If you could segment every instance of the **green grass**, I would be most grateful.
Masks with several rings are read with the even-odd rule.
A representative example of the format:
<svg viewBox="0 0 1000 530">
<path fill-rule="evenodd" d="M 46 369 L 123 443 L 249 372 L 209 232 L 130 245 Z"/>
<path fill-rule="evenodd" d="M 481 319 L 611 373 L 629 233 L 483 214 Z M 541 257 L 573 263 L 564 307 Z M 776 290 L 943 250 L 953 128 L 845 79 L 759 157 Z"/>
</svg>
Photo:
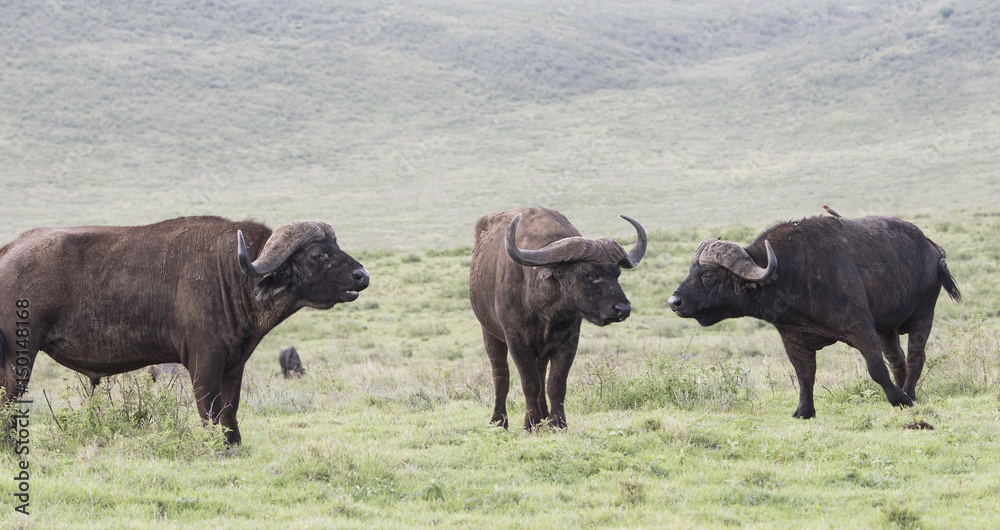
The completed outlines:
<svg viewBox="0 0 1000 530">
<path fill-rule="evenodd" d="M 816 420 L 791 419 L 797 399 L 792 372 L 774 328 L 746 318 L 704 329 L 668 314 L 664 298 L 686 273 L 685 262 L 702 235 L 699 231 L 655 232 L 647 260 L 621 278 L 637 310 L 625 323 L 604 328 L 585 325 L 567 396 L 568 431 L 545 428 L 535 435 L 486 425 L 492 406 L 492 384 L 478 329 L 463 290 L 469 250 L 361 254 L 374 280 L 360 300 L 328 311 L 302 311 L 271 332 L 248 364 L 241 415 L 243 446 L 223 451 L 217 433 L 199 430 L 189 391 L 179 400 L 176 388 L 126 374 L 111 385 L 146 392 L 144 403 L 167 403 L 155 417 L 111 414 L 127 408 L 117 389 L 86 400 L 82 382 L 41 355 L 32 384 L 32 510 L 30 520 L 5 513 L 4 523 L 45 526 L 191 525 L 394 526 L 567 526 L 988 527 L 995 518 L 1000 434 L 995 418 L 1000 401 L 1000 326 L 992 309 L 1000 281 L 983 258 L 1000 242 L 1000 216 L 952 216 L 921 219 L 929 235 L 950 251 L 949 265 L 968 295 L 965 305 L 942 300 L 916 408 L 892 409 L 866 373 L 859 353 L 839 345 L 819 352 Z M 294 342 L 308 370 L 304 379 L 282 380 L 276 359 L 281 346 Z M 516 378 L 507 404 L 515 426 L 525 408 Z M 40 395 L 44 388 L 65 430 L 75 421 L 76 431 L 60 430 Z M 749 239 L 754 230 L 731 226 L 724 233 Z M 103 410 L 103 423 L 87 423 L 95 407 Z M 933 430 L 906 428 L 922 420 Z M 960 250 L 980 243 L 976 254 Z"/>
</svg>

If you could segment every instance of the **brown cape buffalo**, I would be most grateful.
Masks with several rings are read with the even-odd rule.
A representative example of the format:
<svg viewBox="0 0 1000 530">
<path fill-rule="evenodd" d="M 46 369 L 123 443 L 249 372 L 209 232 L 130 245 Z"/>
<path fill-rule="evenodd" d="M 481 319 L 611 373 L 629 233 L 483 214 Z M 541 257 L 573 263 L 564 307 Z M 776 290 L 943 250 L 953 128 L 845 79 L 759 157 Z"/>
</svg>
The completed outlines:
<svg viewBox="0 0 1000 530">
<path fill-rule="evenodd" d="M 476 224 L 469 282 L 472 307 L 482 327 L 485 348 L 491 363 L 496 396 L 492 422 L 507 428 L 506 398 L 509 388 L 508 350 L 519 373 L 527 404 L 524 427 L 533 431 L 543 418 L 562 428 L 566 427 L 564 404 L 567 377 L 576 353 L 582 318 L 600 326 L 625 320 L 632 308 L 617 280 L 623 268 L 634 268 L 645 254 L 646 234 L 638 222 L 623 216 L 638 232 L 638 242 L 627 252 L 611 238 L 587 239 L 559 212 L 535 206 L 496 213 L 481 217 Z M 546 370 L 550 365 L 547 392 L 552 407 L 551 414 L 546 402 Z"/>
<path fill-rule="evenodd" d="M 302 377 L 305 372 L 300 359 L 294 346 L 289 346 L 281 350 L 279 356 L 279 363 L 284 378 L 289 380 L 293 375 L 296 377 Z"/>
<path fill-rule="evenodd" d="M 924 362 L 924 347 L 931 330 L 936 302 L 942 286 L 953 299 L 960 302 L 962 296 L 946 265 L 944 251 L 911 223 L 890 217 L 873 216 L 850 220 L 837 217 L 814 217 L 770 227 L 745 249 L 730 241 L 708 240 L 698 245 L 688 278 L 680 285 L 667 302 L 678 316 L 695 319 L 705 327 L 725 319 L 752 315 L 776 326 L 798 379 L 800 398 L 793 417 L 814 418 L 813 392 L 817 350 L 840 341 L 861 351 L 872 379 L 882 387 L 891 405 L 912 405 Z M 898 337 L 909 333 L 908 353 L 904 356 Z M 896 381 L 894 385 L 882 357 L 884 351 Z"/>
<path fill-rule="evenodd" d="M 203 418 L 226 426 L 228 443 L 235 444 L 241 440 L 237 417 L 244 364 L 260 341 L 272 328 L 304 306 L 323 309 L 355 300 L 369 284 L 369 273 L 355 260 L 340 249 L 331 226 L 320 222 L 292 222 L 274 230 L 253 221 L 236 222 L 216 217 L 185 217 L 137 227 L 96 226 L 31 229 L 0 249 L 0 383 L 6 391 L 4 401 L 25 392 L 36 353 L 43 350 L 59 363 L 92 378 L 119 373 L 158 363 L 180 362 L 190 373 L 198 408 Z"/>
</svg>

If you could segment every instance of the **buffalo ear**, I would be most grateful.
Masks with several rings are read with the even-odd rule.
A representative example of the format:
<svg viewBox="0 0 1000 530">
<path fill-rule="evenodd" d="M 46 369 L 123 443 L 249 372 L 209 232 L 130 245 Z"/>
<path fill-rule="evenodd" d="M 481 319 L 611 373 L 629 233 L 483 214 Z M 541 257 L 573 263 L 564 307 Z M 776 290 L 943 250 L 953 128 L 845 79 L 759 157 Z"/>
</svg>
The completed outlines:
<svg viewBox="0 0 1000 530">
<path fill-rule="evenodd" d="M 284 266 L 273 273 L 263 276 L 257 283 L 254 289 L 254 295 L 257 301 L 266 301 L 290 286 L 291 280 L 289 268 Z"/>
<path fill-rule="evenodd" d="M 756 289 L 760 284 L 760 282 L 743 280 L 737 277 L 734 283 L 734 289 L 737 295 L 742 296 L 747 290 L 752 289 Z"/>
</svg>

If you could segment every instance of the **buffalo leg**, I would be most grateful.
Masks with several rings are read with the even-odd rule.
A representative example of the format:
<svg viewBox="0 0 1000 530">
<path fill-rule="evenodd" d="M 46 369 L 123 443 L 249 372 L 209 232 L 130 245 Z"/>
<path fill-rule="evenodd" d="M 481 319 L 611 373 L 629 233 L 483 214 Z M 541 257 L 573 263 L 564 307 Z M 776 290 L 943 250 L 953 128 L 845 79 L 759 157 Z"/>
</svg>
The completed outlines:
<svg viewBox="0 0 1000 530">
<path fill-rule="evenodd" d="M 896 331 L 880 334 L 881 345 L 886 359 L 890 365 L 895 382 L 898 387 L 903 388 L 907 375 L 907 366 L 906 359 L 900 346 L 899 335 Z"/>
<path fill-rule="evenodd" d="M 28 387 L 31 372 L 38 352 L 38 348 L 30 347 L 26 351 L 17 346 L 16 339 L 7 338 L 6 344 L 0 344 L 0 352 L 3 352 L 3 364 L 0 368 L 0 387 L 2 387 L 2 400 L 0 400 L 0 407 L 21 396 Z M 0 341 L 4 340 L 5 335 L 0 331 Z M 20 350 L 27 353 L 16 353 Z"/>
<path fill-rule="evenodd" d="M 190 373 L 195 399 L 199 412 L 204 422 L 218 423 L 222 409 L 222 366 L 212 362 L 212 358 L 206 353 L 197 357 L 202 361 L 187 367 Z M 230 436 L 227 432 L 227 441 Z"/>
<path fill-rule="evenodd" d="M 568 425 L 564 408 L 569 370 L 574 360 L 577 349 L 578 334 L 576 334 L 557 352 L 550 357 L 551 364 L 547 384 L 547 391 L 551 406 L 550 422 L 554 426 L 565 429 Z"/>
<path fill-rule="evenodd" d="M 914 401 L 893 383 L 891 377 L 883 359 L 881 342 L 873 329 L 870 333 L 866 333 L 856 342 L 848 343 L 853 347 L 857 348 L 865 359 L 870 377 L 882 387 L 890 404 L 894 406 L 912 406 Z"/>
<path fill-rule="evenodd" d="M 549 363 L 548 359 L 536 359 L 536 365 L 540 383 L 538 395 L 538 401 L 542 419 L 549 419 L 550 416 L 548 404 L 546 400 L 545 389 L 546 373 Z"/>
<path fill-rule="evenodd" d="M 929 316 L 914 323 L 909 326 L 909 335 L 906 360 L 906 377 L 901 389 L 906 395 L 915 400 L 916 396 L 916 385 L 922 373 L 925 360 L 925 346 L 931 330 L 933 318 L 933 313 Z"/>
<path fill-rule="evenodd" d="M 506 408 L 506 400 L 509 392 L 510 378 L 510 372 L 508 362 L 508 351 L 506 343 L 498 339 L 484 329 L 483 331 L 484 345 L 491 364 L 495 394 L 494 411 L 489 423 L 499 425 L 506 429 L 509 423 Z"/>
<path fill-rule="evenodd" d="M 530 348 L 522 344 L 510 342 L 508 337 L 508 346 L 521 380 L 522 390 L 526 400 L 526 408 L 524 424 L 524 428 L 530 432 L 535 432 L 542 418 L 542 413 L 539 401 L 539 395 L 543 387 L 543 381 L 540 379 L 534 353 Z"/>
<path fill-rule="evenodd" d="M 816 370 L 816 351 L 812 349 L 799 345 L 783 336 L 782 337 L 786 353 L 795 370 L 799 386 L 799 404 L 792 416 L 796 418 L 807 419 L 815 417 L 815 411 L 813 394 Z"/>
<path fill-rule="evenodd" d="M 232 369 L 224 373 L 222 381 L 221 394 L 221 408 L 219 416 L 219 422 L 228 429 L 226 433 L 227 443 L 231 445 L 241 444 L 241 437 L 237 420 L 237 413 L 239 406 L 242 380 L 244 365 L 242 364 L 237 368 Z"/>
</svg>

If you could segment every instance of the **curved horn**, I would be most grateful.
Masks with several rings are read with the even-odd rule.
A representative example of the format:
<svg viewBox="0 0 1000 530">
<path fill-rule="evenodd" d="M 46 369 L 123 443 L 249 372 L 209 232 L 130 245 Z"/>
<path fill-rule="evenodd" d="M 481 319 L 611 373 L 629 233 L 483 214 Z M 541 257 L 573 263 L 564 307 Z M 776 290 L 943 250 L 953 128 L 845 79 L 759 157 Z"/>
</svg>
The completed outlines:
<svg viewBox="0 0 1000 530">
<path fill-rule="evenodd" d="M 639 264 L 645 253 L 647 245 L 647 238 L 646 233 L 642 226 L 634 220 L 624 215 L 620 216 L 636 228 L 637 236 L 637 241 L 633 248 L 628 251 L 625 257 L 619 261 L 618 265 L 623 268 L 633 268 Z"/>
<path fill-rule="evenodd" d="M 590 239 L 579 236 L 569 237 L 558 240 L 538 250 L 529 250 L 519 248 L 516 243 L 516 229 L 523 214 L 518 214 L 510 223 L 505 240 L 505 249 L 509 257 L 519 265 L 534 267 L 567 262 L 584 261 L 618 263 L 628 258 L 628 253 L 614 240 L 607 238 Z M 637 252 L 640 260 L 642 255 Z"/>
<path fill-rule="evenodd" d="M 721 240 L 721 237 L 718 238 L 706 240 L 700 243 L 695 252 L 693 260 L 694 262 L 698 262 L 701 255 L 706 247 L 713 242 Z"/>
<path fill-rule="evenodd" d="M 738 276 L 746 280 L 758 282 L 765 281 L 771 277 L 776 270 L 777 260 L 768 240 L 764 240 L 768 258 L 767 267 L 759 267 L 741 246 L 733 242 L 717 240 L 710 240 L 701 244 L 696 252 L 696 262 L 703 264 L 717 264 L 731 271 Z"/>
<path fill-rule="evenodd" d="M 257 277 L 269 274 L 279 267 L 299 248 L 307 243 L 325 238 L 326 234 L 322 228 L 311 222 L 291 222 L 280 226 L 271 235 L 264 245 L 256 261 L 252 262 L 250 260 L 242 231 L 238 229 L 237 238 L 238 245 L 237 254 L 238 260 L 241 270 L 248 276 Z"/>
</svg>

